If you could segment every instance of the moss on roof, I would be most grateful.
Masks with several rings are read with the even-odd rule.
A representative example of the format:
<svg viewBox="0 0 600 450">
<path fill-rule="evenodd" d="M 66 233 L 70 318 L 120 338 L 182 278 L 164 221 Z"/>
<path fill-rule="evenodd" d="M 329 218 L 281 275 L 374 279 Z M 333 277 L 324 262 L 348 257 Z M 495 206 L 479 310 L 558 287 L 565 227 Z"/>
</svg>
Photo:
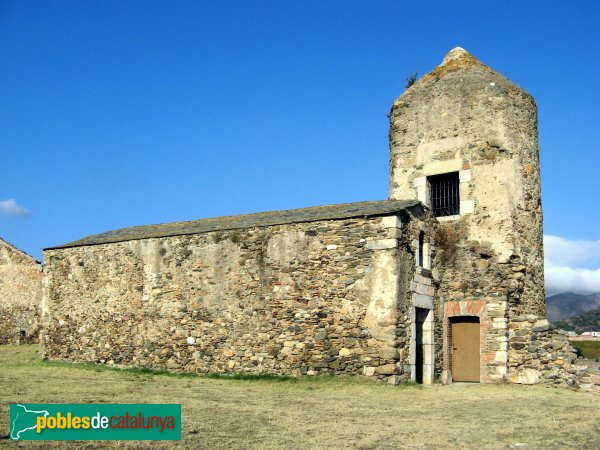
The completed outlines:
<svg viewBox="0 0 600 450">
<path fill-rule="evenodd" d="M 335 220 L 359 217 L 382 216 L 401 212 L 422 205 L 418 200 L 399 201 L 395 200 L 384 200 L 320 206 L 296 209 L 232 216 L 227 216 L 190 221 L 130 227 L 93 235 L 67 244 L 46 248 L 45 250 L 75 247 L 153 238 L 204 233 L 213 231 L 239 229 L 326 220 Z"/>
</svg>

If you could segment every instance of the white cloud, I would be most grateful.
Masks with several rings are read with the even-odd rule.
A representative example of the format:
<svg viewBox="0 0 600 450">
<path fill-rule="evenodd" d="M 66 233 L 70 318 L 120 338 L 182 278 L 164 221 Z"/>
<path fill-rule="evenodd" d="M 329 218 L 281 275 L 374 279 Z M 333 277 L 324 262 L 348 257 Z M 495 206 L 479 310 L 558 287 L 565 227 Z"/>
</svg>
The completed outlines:
<svg viewBox="0 0 600 450">
<path fill-rule="evenodd" d="M 556 236 L 544 235 L 545 267 L 545 280 L 547 295 L 551 295 L 562 292 L 570 292 L 585 294 L 600 292 L 600 241 L 570 240 Z"/>
<path fill-rule="evenodd" d="M 570 240 L 561 237 L 549 235 L 544 235 L 544 247 L 545 259 L 552 262 L 553 265 L 562 266 L 566 266 L 587 267 L 600 266 L 600 241 Z"/>
<path fill-rule="evenodd" d="M 547 295 L 552 295 L 563 292 L 572 292 L 582 294 L 587 294 L 600 292 L 600 268 L 595 270 L 581 268 L 559 267 L 550 267 L 546 266 L 545 271 L 545 280 Z"/>
<path fill-rule="evenodd" d="M 19 216 L 24 216 L 29 215 L 29 211 L 25 208 L 17 203 L 15 199 L 13 198 L 9 199 L 0 201 L 0 215 Z"/>
</svg>

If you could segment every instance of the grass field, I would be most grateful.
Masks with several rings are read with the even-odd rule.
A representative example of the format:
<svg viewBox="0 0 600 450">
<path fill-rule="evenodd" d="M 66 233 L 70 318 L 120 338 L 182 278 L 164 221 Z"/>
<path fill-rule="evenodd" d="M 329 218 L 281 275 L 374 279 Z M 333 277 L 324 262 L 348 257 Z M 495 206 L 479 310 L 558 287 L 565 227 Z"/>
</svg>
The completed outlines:
<svg viewBox="0 0 600 450">
<path fill-rule="evenodd" d="M 589 359 L 593 360 L 597 360 L 600 356 L 600 341 L 572 341 L 570 342 L 573 347 L 580 351 L 583 357 Z"/>
<path fill-rule="evenodd" d="M 230 380 L 155 374 L 142 371 L 121 371 L 86 365 L 41 362 L 34 346 L 0 346 L 0 435 L 4 436 L 0 443 L 15 448 L 181 448 L 189 449 L 338 448 L 374 449 L 413 448 L 522 448 L 525 443 L 530 448 L 600 448 L 600 396 L 561 389 L 507 385 L 393 386 L 375 383 L 358 378 L 305 378 L 298 380 L 259 379 L 255 380 L 234 379 Z M 182 442 L 168 443 L 137 441 L 71 443 L 61 442 L 11 442 L 5 439 L 9 432 L 9 402 L 42 403 L 181 403 L 183 413 Z"/>
</svg>

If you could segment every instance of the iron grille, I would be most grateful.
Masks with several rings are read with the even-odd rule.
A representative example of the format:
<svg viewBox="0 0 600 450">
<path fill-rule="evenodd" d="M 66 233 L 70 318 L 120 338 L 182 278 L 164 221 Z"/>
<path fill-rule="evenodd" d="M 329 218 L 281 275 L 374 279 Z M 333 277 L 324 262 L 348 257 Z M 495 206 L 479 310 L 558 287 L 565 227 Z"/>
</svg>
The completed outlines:
<svg viewBox="0 0 600 450">
<path fill-rule="evenodd" d="M 458 172 L 445 174 L 428 177 L 430 188 L 431 203 L 434 217 L 445 216 L 458 215 L 460 202 L 459 195 L 459 176 Z"/>
</svg>

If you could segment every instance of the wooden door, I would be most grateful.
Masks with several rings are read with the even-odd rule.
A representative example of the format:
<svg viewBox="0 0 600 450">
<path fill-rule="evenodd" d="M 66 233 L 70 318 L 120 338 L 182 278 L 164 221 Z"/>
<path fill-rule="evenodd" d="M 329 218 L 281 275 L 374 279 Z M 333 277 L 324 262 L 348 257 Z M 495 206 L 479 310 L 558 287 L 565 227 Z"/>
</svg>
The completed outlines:
<svg viewBox="0 0 600 450">
<path fill-rule="evenodd" d="M 477 318 L 463 318 L 451 323 L 452 327 L 452 381 L 475 382 L 480 382 L 480 325 Z"/>
</svg>

